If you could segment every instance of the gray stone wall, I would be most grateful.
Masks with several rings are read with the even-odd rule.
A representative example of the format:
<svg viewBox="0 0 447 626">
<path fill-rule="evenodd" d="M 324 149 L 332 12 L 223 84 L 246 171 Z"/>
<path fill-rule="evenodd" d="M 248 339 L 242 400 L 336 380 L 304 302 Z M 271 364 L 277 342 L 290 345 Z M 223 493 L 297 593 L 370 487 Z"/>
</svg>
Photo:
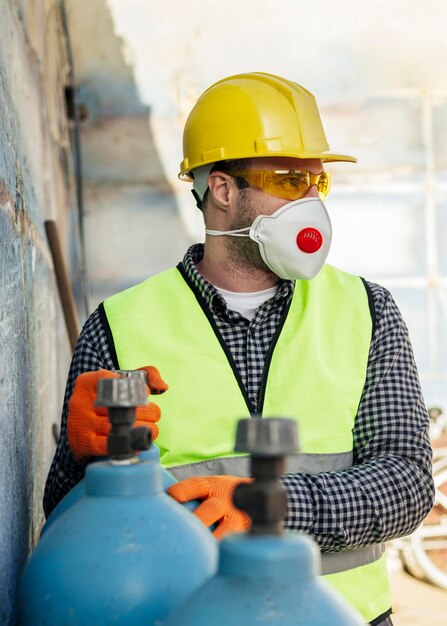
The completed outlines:
<svg viewBox="0 0 447 626">
<path fill-rule="evenodd" d="M 178 263 L 192 240 L 188 235 L 180 216 L 177 198 L 167 176 L 155 141 L 151 105 L 143 102 L 139 91 L 132 62 L 126 56 L 126 42 L 117 35 L 108 2 L 104 0 L 67 0 L 68 20 L 83 116 L 81 124 L 82 166 L 85 207 L 85 225 L 86 255 L 90 289 L 90 309 L 108 296 Z M 149 81 L 156 59 L 148 59 L 146 74 Z M 180 149 L 181 135 L 176 138 Z"/>
<path fill-rule="evenodd" d="M 56 219 L 65 240 L 65 227 L 70 200 L 66 193 L 60 158 L 66 129 L 63 95 L 63 78 L 57 69 L 66 61 L 56 2 L 18 2 L 10 0 L 0 2 L 0 405 L 0 625 L 14 624 L 16 591 L 22 568 L 43 522 L 42 501 L 43 487 L 53 452 L 52 424 L 58 422 L 65 378 L 68 369 L 70 350 L 55 283 L 52 260 L 46 240 L 44 225 L 46 219 Z"/>
<path fill-rule="evenodd" d="M 6 0 L 0 1 L 0 584 L 0 625 L 15 624 L 17 587 L 23 567 L 39 535 L 43 520 L 42 502 L 43 488 L 55 447 L 54 426 L 58 427 L 71 351 L 55 280 L 53 262 L 45 234 L 45 220 L 56 221 L 81 320 L 105 297 L 179 261 L 190 242 L 180 221 L 174 193 L 167 181 L 152 135 L 150 108 L 140 100 L 131 65 L 127 63 L 105 0 Z M 75 91 L 81 117 L 78 128 L 82 149 L 82 195 L 76 175 L 73 121 L 67 119 L 66 91 L 73 68 L 76 80 Z M 79 197 L 83 197 L 84 242 L 80 236 Z M 62 18 L 61 5 L 66 8 L 68 30 Z"/>
</svg>

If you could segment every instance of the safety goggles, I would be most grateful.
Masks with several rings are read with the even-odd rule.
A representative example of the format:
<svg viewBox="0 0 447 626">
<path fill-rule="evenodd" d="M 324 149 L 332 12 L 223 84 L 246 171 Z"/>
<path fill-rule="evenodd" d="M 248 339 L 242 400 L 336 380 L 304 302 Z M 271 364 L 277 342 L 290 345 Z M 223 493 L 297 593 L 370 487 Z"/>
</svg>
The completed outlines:
<svg viewBox="0 0 447 626">
<path fill-rule="evenodd" d="M 320 174 L 313 174 L 305 170 L 265 170 L 247 169 L 228 172 L 231 176 L 242 178 L 252 186 L 262 189 L 266 193 L 286 199 L 291 200 L 296 200 L 304 197 L 314 184 L 319 192 L 325 198 L 329 192 L 331 184 L 331 176 L 327 171 Z"/>
</svg>

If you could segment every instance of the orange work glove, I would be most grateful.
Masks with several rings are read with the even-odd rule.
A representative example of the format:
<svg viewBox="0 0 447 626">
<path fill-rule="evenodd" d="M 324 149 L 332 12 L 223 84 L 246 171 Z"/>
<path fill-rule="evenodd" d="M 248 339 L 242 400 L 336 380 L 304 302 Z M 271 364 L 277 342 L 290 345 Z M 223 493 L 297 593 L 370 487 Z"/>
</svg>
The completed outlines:
<svg viewBox="0 0 447 626">
<path fill-rule="evenodd" d="M 193 512 L 207 527 L 217 524 L 213 534 L 218 540 L 222 539 L 227 533 L 242 532 L 250 528 L 251 524 L 251 519 L 246 513 L 236 508 L 233 503 L 233 493 L 236 486 L 242 483 L 251 483 L 252 479 L 226 475 L 222 476 L 193 477 L 183 480 L 170 486 L 167 493 L 181 503 L 193 500 L 204 500 Z"/>
<path fill-rule="evenodd" d="M 104 407 L 95 406 L 98 383 L 101 378 L 115 378 L 120 376 L 116 373 L 108 370 L 100 369 L 100 370 L 83 373 L 77 377 L 72 395 L 68 405 L 67 428 L 68 443 L 78 463 L 85 464 L 89 457 L 107 455 L 107 437 L 111 427 L 108 417 L 108 410 Z M 134 427 L 144 426 L 150 428 L 153 440 L 157 437 L 159 431 L 156 423 L 160 418 L 160 409 L 157 404 L 150 402 L 145 406 L 137 408 Z M 150 366 L 138 368 L 147 372 L 147 394 L 162 394 L 168 387 L 161 377 L 157 368 Z"/>
</svg>

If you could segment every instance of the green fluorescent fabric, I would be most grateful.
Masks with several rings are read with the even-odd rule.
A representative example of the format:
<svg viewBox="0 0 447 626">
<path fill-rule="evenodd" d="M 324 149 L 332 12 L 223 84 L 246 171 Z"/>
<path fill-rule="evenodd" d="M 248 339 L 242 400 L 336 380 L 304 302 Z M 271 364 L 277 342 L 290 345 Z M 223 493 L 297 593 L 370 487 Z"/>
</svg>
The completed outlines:
<svg viewBox="0 0 447 626">
<path fill-rule="evenodd" d="M 155 365 L 169 385 L 169 391 L 155 399 L 162 411 L 158 440 L 162 464 L 166 467 L 191 467 L 191 475 L 198 466 L 201 474 L 213 474 L 212 468 L 225 466 L 226 459 L 242 456 L 233 452 L 237 421 L 250 415 L 251 407 L 229 354 L 204 304 L 187 283 L 178 269 L 170 269 L 106 300 L 104 306 L 120 369 L 134 369 L 147 365 Z M 301 470 L 313 473 L 320 463 L 324 472 L 327 459 L 352 457 L 352 431 L 365 380 L 372 329 L 367 293 L 361 279 L 326 265 L 313 281 L 297 281 L 292 302 L 266 361 L 259 410 L 263 417 L 287 417 L 297 420 L 301 453 L 305 462 Z M 364 550 L 364 565 L 327 576 L 328 580 L 350 599 L 368 621 L 387 611 L 391 606 L 384 558 L 379 558 L 383 550 L 376 547 Z M 343 581 L 349 572 L 357 572 L 355 601 Z M 352 568 L 356 561 L 345 551 L 346 559 L 336 558 L 339 569 Z"/>
<path fill-rule="evenodd" d="M 235 427 L 239 418 L 250 416 L 250 408 L 212 325 L 199 304 L 195 295 L 177 269 L 171 269 L 106 300 L 104 307 L 112 333 L 120 368 L 130 369 L 149 364 L 156 365 L 171 388 L 156 400 L 161 407 L 163 416 L 158 441 L 163 465 L 168 467 L 198 462 L 208 458 L 234 456 Z M 365 289 L 360 279 L 326 265 L 313 281 L 298 281 L 289 311 L 271 358 L 266 364 L 266 382 L 260 409 L 263 416 L 281 416 L 293 418 L 298 422 L 301 453 L 338 453 L 352 451 L 352 430 L 364 383 L 371 335 L 371 318 Z"/>
</svg>

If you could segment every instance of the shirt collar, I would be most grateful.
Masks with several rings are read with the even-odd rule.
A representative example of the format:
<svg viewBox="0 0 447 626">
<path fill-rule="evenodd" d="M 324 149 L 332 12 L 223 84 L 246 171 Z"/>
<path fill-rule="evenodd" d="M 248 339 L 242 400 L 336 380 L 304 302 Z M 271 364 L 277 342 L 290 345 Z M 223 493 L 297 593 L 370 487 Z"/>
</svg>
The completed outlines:
<svg viewBox="0 0 447 626">
<path fill-rule="evenodd" d="M 226 309 L 226 303 L 223 297 L 217 291 L 214 286 L 201 276 L 196 267 L 202 258 L 204 253 L 204 243 L 198 243 L 192 245 L 187 251 L 183 259 L 183 268 L 189 279 L 192 283 L 199 291 L 210 309 L 217 307 Z M 295 283 L 291 280 L 281 280 L 279 288 L 274 300 L 278 302 L 284 298 L 288 300 L 293 295 Z"/>
</svg>

